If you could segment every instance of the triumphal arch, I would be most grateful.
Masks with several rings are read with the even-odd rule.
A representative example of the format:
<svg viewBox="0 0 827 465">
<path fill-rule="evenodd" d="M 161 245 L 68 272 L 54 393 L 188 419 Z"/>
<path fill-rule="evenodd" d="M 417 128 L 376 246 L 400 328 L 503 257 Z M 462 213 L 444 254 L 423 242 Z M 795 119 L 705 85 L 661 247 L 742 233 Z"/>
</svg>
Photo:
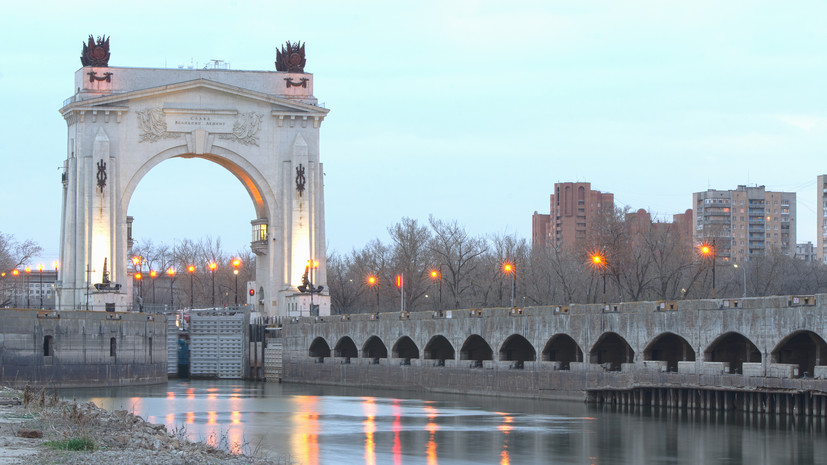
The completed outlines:
<svg viewBox="0 0 827 465">
<path fill-rule="evenodd" d="M 135 301 L 131 294 L 132 270 L 129 262 L 127 213 L 131 197 L 144 176 L 156 166 L 171 158 L 199 158 L 213 162 L 230 171 L 248 191 L 257 216 L 251 219 L 253 237 L 250 246 L 256 256 L 255 281 L 248 285 L 255 295 L 247 302 L 264 315 L 280 316 L 330 314 L 326 285 L 323 172 L 319 156 L 319 128 L 328 110 L 319 106 L 313 94 L 313 75 L 305 72 L 304 44 L 288 44 L 276 53 L 276 71 L 238 71 L 212 66 L 208 69 L 163 69 L 109 67 L 109 39 L 91 37 L 83 47 L 82 66 L 74 75 L 74 94 L 60 110 L 68 125 L 67 157 L 62 171 L 63 192 L 61 246 L 61 274 L 58 286 L 60 309 L 131 310 Z M 316 263 L 309 283 L 305 272 L 309 263 Z"/>
</svg>

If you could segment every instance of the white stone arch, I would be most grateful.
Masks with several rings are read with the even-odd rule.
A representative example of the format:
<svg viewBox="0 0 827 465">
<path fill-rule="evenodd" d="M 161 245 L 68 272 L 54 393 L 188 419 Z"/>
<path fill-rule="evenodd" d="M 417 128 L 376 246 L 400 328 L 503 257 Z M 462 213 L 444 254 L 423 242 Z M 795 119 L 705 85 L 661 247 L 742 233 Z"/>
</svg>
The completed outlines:
<svg viewBox="0 0 827 465">
<path fill-rule="evenodd" d="M 319 155 L 319 126 L 329 110 L 320 107 L 313 95 L 313 75 L 302 73 L 219 70 L 198 70 L 83 67 L 75 73 L 75 94 L 60 111 L 68 125 L 67 157 L 63 173 L 63 202 L 60 262 L 62 272 L 57 283 L 59 309 L 78 309 L 127 311 L 132 309 L 132 268 L 129 260 L 127 214 L 133 193 L 147 173 L 170 158 L 200 158 L 220 165 L 242 183 L 254 206 L 256 217 L 251 219 L 253 232 L 259 235 L 250 244 L 257 257 L 255 280 L 246 286 L 256 294 L 246 300 L 251 310 L 274 316 L 329 315 L 329 295 L 326 289 L 316 296 L 303 293 L 302 276 L 308 263 L 318 264 L 309 277 L 315 286 L 327 287 L 324 218 L 323 169 Z M 108 280 L 103 278 L 102 263 L 107 263 Z"/>
</svg>

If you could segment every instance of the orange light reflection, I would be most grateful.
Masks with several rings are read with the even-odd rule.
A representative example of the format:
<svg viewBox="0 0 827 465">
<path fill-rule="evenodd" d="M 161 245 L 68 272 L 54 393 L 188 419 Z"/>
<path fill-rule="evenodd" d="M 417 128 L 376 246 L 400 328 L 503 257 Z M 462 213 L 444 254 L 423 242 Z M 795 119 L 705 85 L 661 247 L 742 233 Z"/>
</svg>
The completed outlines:
<svg viewBox="0 0 827 465">
<path fill-rule="evenodd" d="M 195 420 L 195 413 L 193 412 L 187 412 L 186 415 L 186 423 L 189 424 L 194 424 Z"/>
<path fill-rule="evenodd" d="M 210 425 L 217 425 L 217 412 L 215 411 L 209 411 L 208 414 L 208 419 L 207 424 Z"/>
<path fill-rule="evenodd" d="M 500 465 L 510 465 L 510 456 L 508 450 L 508 444 L 509 434 L 513 429 L 512 422 L 513 424 L 513 417 L 501 412 L 496 412 L 503 417 L 503 424 L 499 425 L 498 429 L 504 433 L 504 438 L 503 449 L 500 455 Z"/>
<path fill-rule="evenodd" d="M 438 410 L 435 408 L 427 405 L 423 407 L 427 415 L 429 422 L 425 425 L 425 429 L 429 432 L 429 437 L 426 449 L 426 456 L 427 464 L 432 465 L 438 464 L 437 448 L 437 444 L 435 440 L 435 434 L 439 429 L 438 424 L 434 421 L 439 414 Z"/>
<path fill-rule="evenodd" d="M 362 404 L 366 418 L 364 422 L 365 442 L 365 452 L 364 456 L 366 465 L 375 465 L 376 463 L 374 434 L 376 430 L 375 419 L 376 411 L 375 398 L 365 397 Z"/>
<path fill-rule="evenodd" d="M 319 465 L 319 449 L 318 440 L 319 428 L 318 419 L 319 415 L 317 406 L 318 398 L 314 396 L 295 396 L 294 400 L 299 406 L 293 416 L 294 432 L 291 436 L 292 452 L 296 457 L 296 462 L 309 465 Z"/>
</svg>

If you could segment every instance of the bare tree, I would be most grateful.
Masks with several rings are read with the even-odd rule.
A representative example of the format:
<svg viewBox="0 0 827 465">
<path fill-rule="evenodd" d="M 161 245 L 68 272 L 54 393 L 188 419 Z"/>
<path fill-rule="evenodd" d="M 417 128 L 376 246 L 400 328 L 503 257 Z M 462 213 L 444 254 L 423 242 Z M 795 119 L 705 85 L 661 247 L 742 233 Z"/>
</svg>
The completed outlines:
<svg viewBox="0 0 827 465">
<path fill-rule="evenodd" d="M 429 244 L 429 248 L 438 269 L 438 285 L 444 287 L 450 295 L 454 308 L 460 308 L 465 296 L 473 289 L 472 277 L 482 263 L 480 258 L 488 249 L 487 245 L 484 240 L 470 237 L 464 227 L 460 226 L 456 221 L 445 222 L 430 216 L 429 221 L 434 234 Z"/>
</svg>

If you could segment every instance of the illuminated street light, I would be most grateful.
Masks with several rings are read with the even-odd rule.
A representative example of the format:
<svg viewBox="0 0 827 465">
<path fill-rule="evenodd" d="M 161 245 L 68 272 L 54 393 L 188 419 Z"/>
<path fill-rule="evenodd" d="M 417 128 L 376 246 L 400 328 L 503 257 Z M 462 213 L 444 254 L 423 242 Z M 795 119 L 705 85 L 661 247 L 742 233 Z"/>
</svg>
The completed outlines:
<svg viewBox="0 0 827 465">
<path fill-rule="evenodd" d="M 511 275 L 511 307 L 513 308 L 515 305 L 515 290 L 516 286 L 515 282 L 516 270 L 515 266 L 509 262 L 505 262 L 502 269 L 504 273 Z"/>
<path fill-rule="evenodd" d="M 171 311 L 174 307 L 174 295 L 173 288 L 175 277 L 176 271 L 174 267 L 170 267 L 167 271 L 167 273 L 170 277 L 170 309 Z"/>
<path fill-rule="evenodd" d="M 157 272 L 152 270 L 150 270 L 150 276 L 152 283 L 152 293 L 153 293 L 152 297 L 152 301 L 153 305 L 156 304 L 155 282 L 155 280 L 156 276 L 157 278 Z"/>
<path fill-rule="evenodd" d="M 375 293 L 376 305 L 376 313 L 378 313 L 379 306 L 378 283 L 378 279 L 375 275 L 371 275 L 367 277 L 367 282 L 370 287 L 372 287 Z"/>
<path fill-rule="evenodd" d="M 430 273 L 430 277 L 433 279 L 438 280 L 439 298 L 439 305 L 438 309 L 442 311 L 442 279 L 441 266 L 440 268 L 431 270 Z"/>
<path fill-rule="evenodd" d="M 31 271 L 31 267 L 30 266 L 26 266 L 24 270 L 25 272 L 25 288 L 24 290 L 26 294 L 26 308 L 30 308 L 30 302 L 29 281 L 29 276 Z"/>
<path fill-rule="evenodd" d="M 607 262 L 606 257 L 602 254 L 598 252 L 593 252 L 590 256 L 590 260 L 591 264 L 594 269 L 600 269 L 602 273 L 603 289 L 603 296 L 602 300 L 605 305 L 606 301 L 606 272 Z"/>
<path fill-rule="evenodd" d="M 193 282 L 193 275 L 195 271 L 195 266 L 193 265 L 189 265 L 188 267 L 188 271 L 190 275 L 190 295 L 191 299 L 190 306 L 191 309 L 194 308 L 194 303 Z"/>
<path fill-rule="evenodd" d="M 238 306 L 238 280 L 239 268 L 241 264 L 241 260 L 237 258 L 232 261 L 232 265 L 234 269 L 233 272 L 235 276 L 235 305 Z"/>
<path fill-rule="evenodd" d="M 15 305 L 15 307 L 18 307 L 18 301 L 17 297 L 18 293 L 16 289 L 16 283 L 14 283 Z M 19 270 L 15 269 L 11 271 L 14 278 L 15 277 L 19 276 Z"/>
<path fill-rule="evenodd" d="M 215 303 L 215 271 L 218 265 L 214 262 L 210 262 L 209 265 L 208 264 L 211 273 L 212 283 L 212 302 L 213 308 L 214 310 L 216 306 Z"/>
<path fill-rule="evenodd" d="M 715 277 L 716 267 L 716 254 L 715 241 L 713 238 L 711 244 L 703 243 L 699 246 L 699 250 L 700 254 L 704 257 L 711 257 L 712 269 L 712 297 L 715 298 L 716 296 L 716 287 L 715 283 L 716 281 Z"/>
</svg>

